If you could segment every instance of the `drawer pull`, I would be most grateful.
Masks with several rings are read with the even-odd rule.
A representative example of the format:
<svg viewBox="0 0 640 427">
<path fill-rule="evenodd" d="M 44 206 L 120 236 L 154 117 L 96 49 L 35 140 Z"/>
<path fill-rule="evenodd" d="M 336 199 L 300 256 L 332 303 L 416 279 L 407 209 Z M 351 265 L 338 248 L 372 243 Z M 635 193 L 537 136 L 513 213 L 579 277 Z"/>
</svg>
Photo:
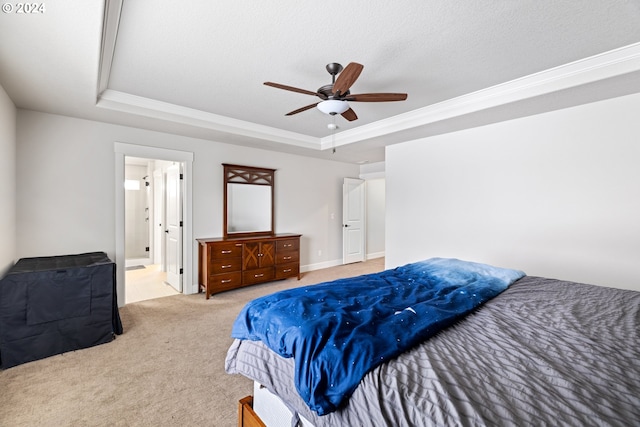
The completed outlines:
<svg viewBox="0 0 640 427">
<path fill-rule="evenodd" d="M 233 251 L 229 250 L 222 250 L 221 253 L 224 254 L 229 254 Z"/>
<path fill-rule="evenodd" d="M 284 256 L 283 259 L 285 260 L 289 260 L 293 257 L 289 256 Z"/>
<path fill-rule="evenodd" d="M 255 278 L 263 277 L 265 275 L 263 274 L 255 274 L 254 277 Z"/>
<path fill-rule="evenodd" d="M 292 269 L 287 269 L 283 270 L 283 273 L 288 273 L 292 271 Z"/>
<path fill-rule="evenodd" d="M 291 247 L 294 245 L 290 244 L 285 244 L 282 246 L 287 247 Z"/>
<path fill-rule="evenodd" d="M 222 265 L 221 268 L 223 269 L 230 268 L 233 266 L 231 265 Z"/>
<path fill-rule="evenodd" d="M 223 279 L 225 280 L 221 280 L 222 285 L 223 284 L 228 283 L 232 281 L 231 279 Z"/>
</svg>

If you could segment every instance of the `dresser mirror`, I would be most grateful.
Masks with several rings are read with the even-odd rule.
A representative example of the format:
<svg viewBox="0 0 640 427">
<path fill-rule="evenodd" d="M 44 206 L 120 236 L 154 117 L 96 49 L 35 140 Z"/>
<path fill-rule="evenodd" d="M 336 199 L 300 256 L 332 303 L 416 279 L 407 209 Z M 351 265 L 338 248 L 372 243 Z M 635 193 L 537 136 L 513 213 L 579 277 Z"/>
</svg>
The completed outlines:
<svg viewBox="0 0 640 427">
<path fill-rule="evenodd" d="M 274 234 L 274 169 L 261 168 L 228 164 L 223 164 L 224 170 L 224 190 L 223 229 L 225 238 L 232 237 L 263 236 Z"/>
</svg>

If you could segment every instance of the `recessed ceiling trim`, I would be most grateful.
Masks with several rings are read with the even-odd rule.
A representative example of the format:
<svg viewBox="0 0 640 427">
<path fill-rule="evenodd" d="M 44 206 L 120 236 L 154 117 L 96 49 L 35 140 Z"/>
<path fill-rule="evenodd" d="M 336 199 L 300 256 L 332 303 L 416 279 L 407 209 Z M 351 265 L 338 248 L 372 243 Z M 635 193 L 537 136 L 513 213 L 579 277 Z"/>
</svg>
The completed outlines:
<svg viewBox="0 0 640 427">
<path fill-rule="evenodd" d="M 322 150 L 346 145 L 364 140 L 442 121 L 479 111 L 590 83 L 640 70 L 640 42 L 570 63 L 455 98 L 355 128 L 341 132 L 333 136 L 328 136 L 321 139 Z"/>
<path fill-rule="evenodd" d="M 109 89 L 107 89 L 100 96 L 96 105 L 101 108 L 113 110 L 191 126 L 195 127 L 240 135 L 252 138 L 260 139 L 311 149 L 320 150 L 319 139 L 314 137 L 218 115 L 200 110 L 194 109 Z"/>
<path fill-rule="evenodd" d="M 101 47 L 98 84 L 98 88 L 97 92 L 99 97 L 108 87 L 114 53 L 116 44 L 117 36 L 121 13 L 123 0 L 106 0 L 104 10 L 103 27 Z"/>
</svg>

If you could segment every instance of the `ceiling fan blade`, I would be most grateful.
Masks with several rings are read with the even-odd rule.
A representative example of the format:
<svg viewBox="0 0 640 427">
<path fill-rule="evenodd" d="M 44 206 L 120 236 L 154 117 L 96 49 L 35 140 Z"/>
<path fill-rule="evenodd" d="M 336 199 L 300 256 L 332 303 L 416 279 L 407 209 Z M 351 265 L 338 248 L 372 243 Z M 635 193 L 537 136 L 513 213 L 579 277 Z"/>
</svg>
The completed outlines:
<svg viewBox="0 0 640 427">
<path fill-rule="evenodd" d="M 348 101 L 365 102 L 379 102 L 398 101 L 402 101 L 407 99 L 407 93 L 369 93 L 367 94 L 358 94 L 350 95 L 343 99 Z"/>
<path fill-rule="evenodd" d="M 346 120 L 351 121 L 357 120 L 358 117 L 357 116 L 353 109 L 350 108 L 341 114 Z"/>
<path fill-rule="evenodd" d="M 264 86 L 265 85 L 277 88 L 291 91 L 315 96 L 320 96 L 318 93 L 290 86 L 280 84 L 271 82 L 264 82 Z"/>
<path fill-rule="evenodd" d="M 285 115 L 287 116 L 293 115 L 307 110 L 308 110 L 317 106 L 319 102 L 318 103 L 314 103 L 290 112 Z"/>
<path fill-rule="evenodd" d="M 353 62 L 347 65 L 344 69 L 338 76 L 334 84 L 333 89 L 333 93 L 338 96 L 341 94 L 345 94 L 357 79 L 362 71 L 363 69 L 363 65 Z"/>
</svg>

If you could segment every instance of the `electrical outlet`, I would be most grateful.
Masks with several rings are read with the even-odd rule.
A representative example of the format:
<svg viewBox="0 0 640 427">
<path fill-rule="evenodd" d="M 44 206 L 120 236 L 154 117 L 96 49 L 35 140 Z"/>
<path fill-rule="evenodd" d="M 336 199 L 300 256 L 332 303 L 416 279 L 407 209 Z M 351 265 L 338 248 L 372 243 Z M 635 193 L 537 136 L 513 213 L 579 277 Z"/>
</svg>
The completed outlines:
<svg viewBox="0 0 640 427">
<path fill-rule="evenodd" d="M 318 250 L 318 256 L 322 256 L 322 250 Z"/>
</svg>

